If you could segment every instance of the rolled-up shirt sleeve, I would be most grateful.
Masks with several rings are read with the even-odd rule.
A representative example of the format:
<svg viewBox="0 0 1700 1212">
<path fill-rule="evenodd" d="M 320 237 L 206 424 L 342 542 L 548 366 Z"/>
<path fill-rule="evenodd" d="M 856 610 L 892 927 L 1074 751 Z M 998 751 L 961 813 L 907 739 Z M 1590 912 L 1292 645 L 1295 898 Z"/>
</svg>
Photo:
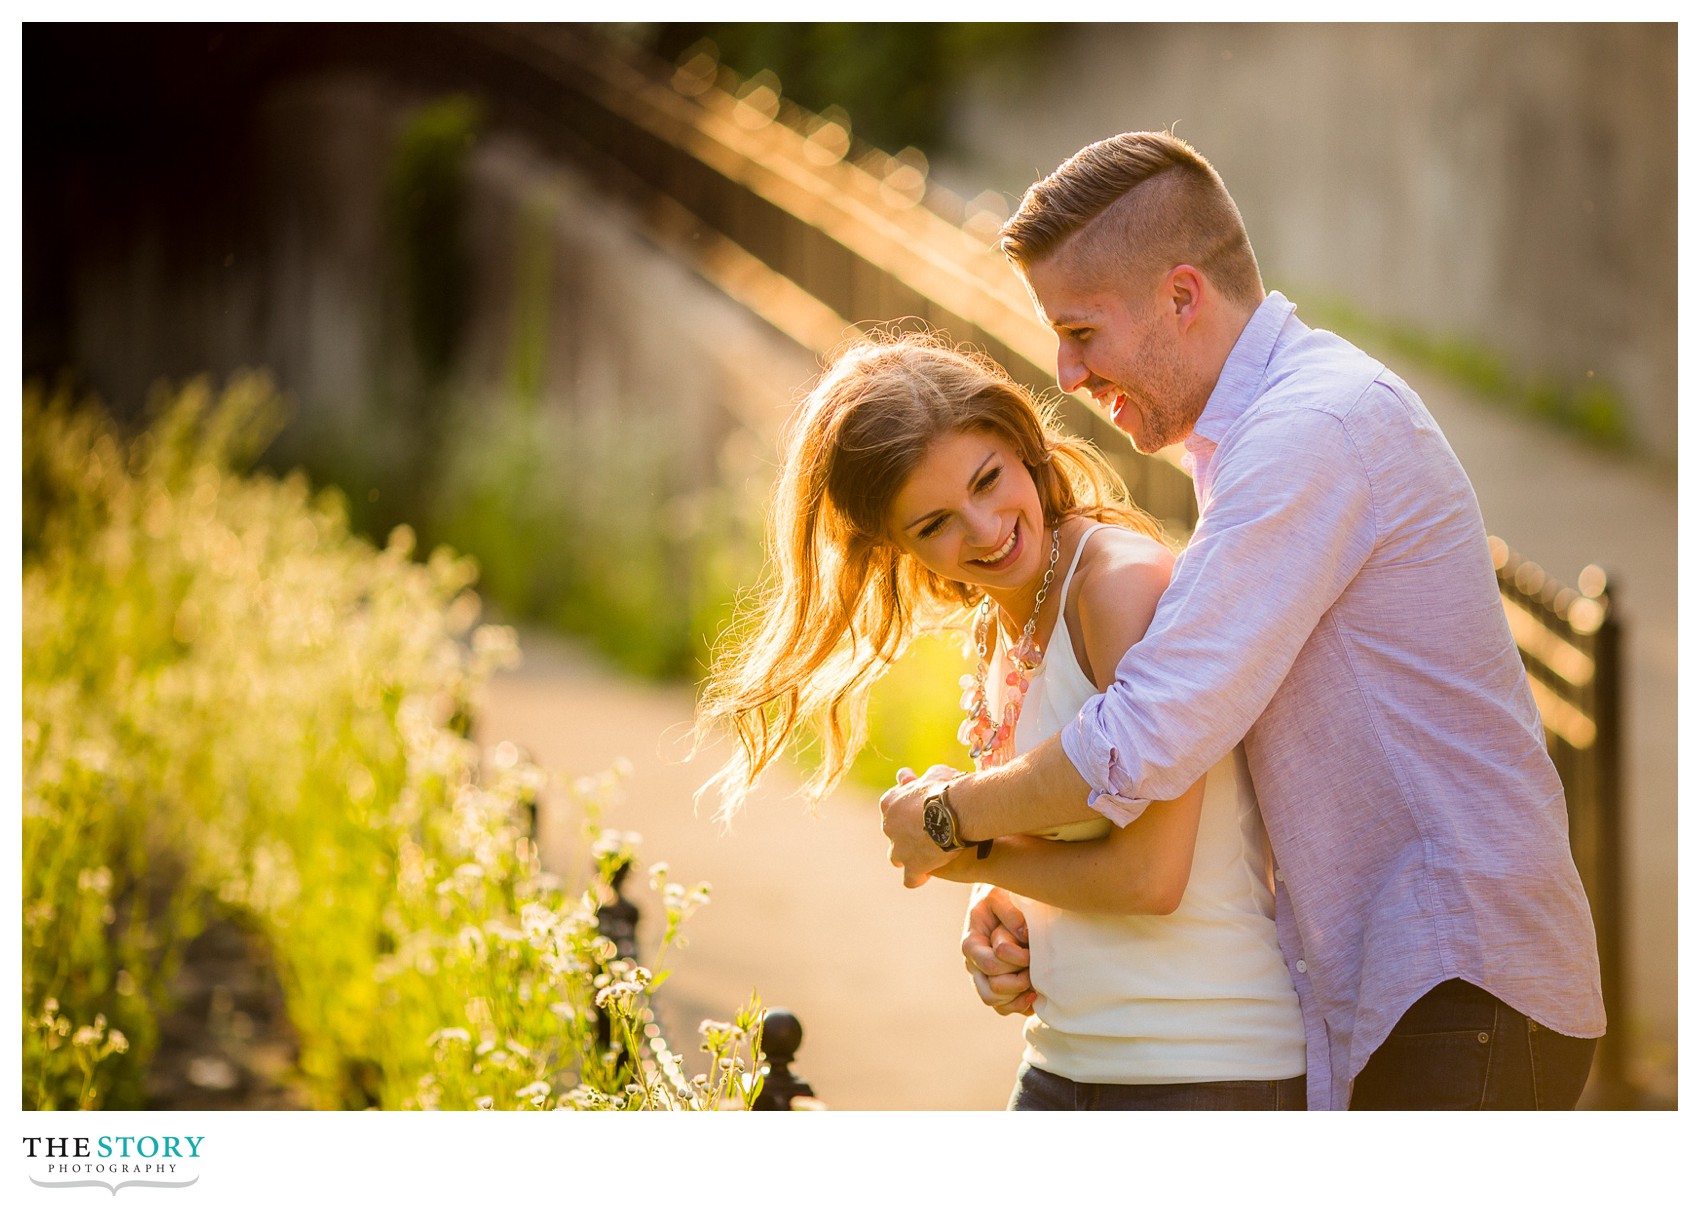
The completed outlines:
<svg viewBox="0 0 1700 1212">
<path fill-rule="evenodd" d="M 1340 418 L 1325 408 L 1300 406 L 1262 408 L 1229 431 L 1213 457 L 1206 506 L 1145 636 L 1126 653 L 1107 692 L 1090 699 L 1061 733 L 1061 747 L 1089 786 L 1089 806 L 1118 826 L 1132 822 L 1150 802 L 1178 797 L 1238 743 L 1268 704 L 1319 621 L 1367 560 L 1375 542 L 1374 499 L 1368 474 Z"/>
</svg>

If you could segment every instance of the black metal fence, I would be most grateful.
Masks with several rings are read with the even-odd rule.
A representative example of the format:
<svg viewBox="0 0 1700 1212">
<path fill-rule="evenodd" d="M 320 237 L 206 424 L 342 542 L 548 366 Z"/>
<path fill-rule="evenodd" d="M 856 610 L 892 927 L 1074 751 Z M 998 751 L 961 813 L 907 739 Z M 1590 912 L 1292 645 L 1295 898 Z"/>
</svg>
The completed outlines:
<svg viewBox="0 0 1700 1212">
<path fill-rule="evenodd" d="M 498 74 L 513 117 L 647 217 L 652 237 L 801 344 L 825 354 L 861 327 L 905 319 L 938 328 L 986 353 L 1035 392 L 1055 396 L 1052 338 L 992 242 L 1006 212 L 1002 198 L 959 199 L 928 180 L 925 157 L 911 148 L 894 156 L 856 142 L 843 119 L 809 113 L 786 101 L 771 73 L 743 81 L 702 49 L 672 67 L 629 54 L 580 27 L 456 27 L 458 50 Z M 1493 539 L 1502 599 L 1525 663 L 1570 807 L 1572 847 L 1596 916 L 1608 1015 L 1616 1028 L 1599 1049 L 1591 1104 L 1624 1105 L 1622 900 L 1619 850 L 1621 717 L 1620 629 L 1603 572 L 1591 567 L 1572 590 Z M 1188 533 L 1197 519 L 1191 482 L 1168 454 L 1141 456 L 1084 402 L 1062 397 L 1063 419 L 1105 452 L 1141 504 L 1178 535 Z"/>
<path fill-rule="evenodd" d="M 1590 901 L 1600 952 L 1602 984 L 1610 1030 L 1597 1051 L 1590 1104 L 1622 1106 L 1630 1097 L 1624 1060 L 1624 930 L 1620 841 L 1622 830 L 1621 775 L 1622 719 L 1621 622 L 1613 606 L 1608 576 L 1596 565 L 1582 570 L 1577 588 L 1563 586 L 1533 562 L 1522 558 L 1498 538 L 1489 538 L 1504 608 L 1546 730 L 1548 749 L 1564 785 L 1569 814 L 1571 848 Z"/>
</svg>

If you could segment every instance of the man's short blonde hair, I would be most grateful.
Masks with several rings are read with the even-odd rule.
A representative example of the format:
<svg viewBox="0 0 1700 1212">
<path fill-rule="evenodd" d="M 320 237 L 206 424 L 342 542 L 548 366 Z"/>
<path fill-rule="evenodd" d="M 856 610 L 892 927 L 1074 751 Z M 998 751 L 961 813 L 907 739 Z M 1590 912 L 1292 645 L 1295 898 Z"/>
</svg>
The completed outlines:
<svg viewBox="0 0 1700 1212">
<path fill-rule="evenodd" d="M 1018 209 L 1000 231 L 1000 248 L 1021 273 L 1067 244 L 1072 265 L 1095 282 L 1111 285 L 1144 284 L 1183 262 L 1201 270 L 1224 296 L 1255 307 L 1264 294 L 1257 262 L 1238 209 L 1213 166 L 1184 140 L 1165 132 L 1125 133 L 1087 146 L 1027 190 Z"/>
</svg>

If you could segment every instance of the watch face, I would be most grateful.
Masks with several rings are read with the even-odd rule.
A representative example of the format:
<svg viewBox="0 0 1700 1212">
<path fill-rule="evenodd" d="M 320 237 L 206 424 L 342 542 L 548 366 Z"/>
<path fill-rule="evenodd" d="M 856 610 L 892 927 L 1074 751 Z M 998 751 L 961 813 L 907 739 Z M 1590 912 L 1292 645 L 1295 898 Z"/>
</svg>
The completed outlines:
<svg viewBox="0 0 1700 1212">
<path fill-rule="evenodd" d="M 951 815 L 939 797 L 933 797 L 925 802 L 922 822 L 924 830 L 933 841 L 943 849 L 951 849 L 955 843 L 953 823 Z"/>
</svg>

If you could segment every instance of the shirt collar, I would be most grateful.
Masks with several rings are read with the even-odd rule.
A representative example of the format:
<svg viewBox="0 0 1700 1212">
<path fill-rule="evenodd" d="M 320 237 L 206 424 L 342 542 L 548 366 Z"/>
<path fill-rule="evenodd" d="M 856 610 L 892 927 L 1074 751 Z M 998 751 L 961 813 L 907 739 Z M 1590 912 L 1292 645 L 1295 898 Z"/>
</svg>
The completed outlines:
<svg viewBox="0 0 1700 1212">
<path fill-rule="evenodd" d="M 1296 306 L 1279 292 L 1269 292 L 1246 324 L 1224 364 L 1217 383 L 1186 442 L 1187 449 L 1197 456 L 1213 451 L 1218 442 L 1256 396 L 1264 378 L 1279 335 Z"/>
</svg>

